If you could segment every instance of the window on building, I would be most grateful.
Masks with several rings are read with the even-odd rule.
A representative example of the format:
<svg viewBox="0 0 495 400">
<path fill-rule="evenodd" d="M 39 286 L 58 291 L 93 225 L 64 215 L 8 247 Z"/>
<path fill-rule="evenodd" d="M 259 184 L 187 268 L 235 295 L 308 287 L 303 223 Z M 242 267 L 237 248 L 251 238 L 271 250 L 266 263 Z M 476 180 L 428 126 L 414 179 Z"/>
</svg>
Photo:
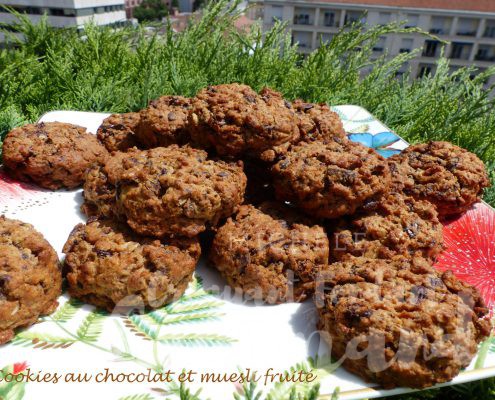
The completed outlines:
<svg viewBox="0 0 495 400">
<path fill-rule="evenodd" d="M 373 48 L 374 53 L 375 52 L 379 52 L 379 53 L 383 52 L 385 47 L 386 41 L 386 37 L 380 37 L 379 39 Z"/>
<path fill-rule="evenodd" d="M 448 18 L 444 17 L 434 16 L 431 20 L 431 24 L 429 32 L 433 34 L 441 35 L 445 35 L 449 34 L 451 20 Z"/>
<path fill-rule="evenodd" d="M 460 36 L 476 36 L 479 23 L 479 20 L 474 19 L 470 18 L 460 18 L 458 21 L 456 34 Z"/>
<path fill-rule="evenodd" d="M 406 27 L 406 28 L 417 27 L 419 23 L 419 15 L 417 14 L 407 14 L 406 20 L 407 18 Z"/>
<path fill-rule="evenodd" d="M 318 43 L 326 44 L 330 43 L 334 36 L 333 34 L 327 33 L 319 33 L 318 36 Z"/>
<path fill-rule="evenodd" d="M 425 43 L 422 55 L 425 57 L 437 57 L 437 52 L 440 46 L 440 42 L 433 40 L 426 40 Z"/>
<path fill-rule="evenodd" d="M 428 64 L 420 64 L 417 77 L 420 78 L 431 74 L 432 72 L 433 66 Z"/>
<path fill-rule="evenodd" d="M 298 43 L 299 47 L 306 49 L 311 49 L 312 45 L 312 33 L 310 32 L 301 32 L 293 31 L 293 43 Z"/>
<path fill-rule="evenodd" d="M 49 15 L 56 16 L 64 16 L 64 9 L 54 8 L 50 8 L 49 11 Z"/>
<path fill-rule="evenodd" d="M 452 43 L 452 48 L 450 57 L 453 59 L 459 59 L 468 60 L 469 58 L 472 46 L 471 44 L 455 42 Z"/>
<path fill-rule="evenodd" d="M 275 5 L 273 5 L 269 10 L 269 15 L 271 15 L 271 20 L 272 22 L 281 21 L 283 20 L 283 6 Z"/>
<path fill-rule="evenodd" d="M 63 11 L 63 15 L 69 17 L 75 17 L 76 15 L 76 10 L 74 9 L 64 9 Z"/>
<path fill-rule="evenodd" d="M 314 21 L 314 12 L 310 10 L 306 9 L 299 8 L 295 8 L 294 13 L 294 22 L 292 22 L 296 25 L 313 25 Z"/>
<path fill-rule="evenodd" d="M 76 9 L 76 16 L 89 16 L 93 15 L 93 8 L 84 8 L 80 9 Z"/>
<path fill-rule="evenodd" d="M 381 25 L 385 25 L 389 23 L 391 19 L 391 13 L 380 12 L 379 15 L 379 22 L 377 22 Z"/>
<path fill-rule="evenodd" d="M 475 56 L 475 59 L 479 61 L 487 61 L 491 62 L 495 61 L 495 46 L 487 45 L 480 45 L 477 52 Z"/>
<path fill-rule="evenodd" d="M 362 12 L 358 11 L 346 11 L 345 18 L 345 24 L 347 25 L 359 22 L 365 23 L 366 22 L 366 18 L 364 14 Z"/>
<path fill-rule="evenodd" d="M 323 11 L 322 9 L 323 15 L 323 26 L 330 27 L 337 27 L 339 26 L 339 22 L 340 16 L 334 11 L 329 11 L 331 10 Z"/>
<path fill-rule="evenodd" d="M 486 37 L 491 38 L 495 38 L 495 21 L 493 20 L 487 20 L 486 23 L 485 31 L 483 36 Z"/>
<path fill-rule="evenodd" d="M 403 38 L 401 42 L 400 54 L 401 53 L 408 53 L 412 51 L 413 47 L 413 39 L 411 38 Z"/>
</svg>

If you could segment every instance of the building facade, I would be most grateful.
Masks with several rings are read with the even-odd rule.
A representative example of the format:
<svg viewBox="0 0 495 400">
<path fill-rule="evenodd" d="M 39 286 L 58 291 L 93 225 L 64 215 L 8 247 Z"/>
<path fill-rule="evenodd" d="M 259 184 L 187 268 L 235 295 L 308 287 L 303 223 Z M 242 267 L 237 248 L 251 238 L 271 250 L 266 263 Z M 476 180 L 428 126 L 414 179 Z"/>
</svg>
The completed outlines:
<svg viewBox="0 0 495 400">
<path fill-rule="evenodd" d="M 332 1 L 316 0 L 309 1 L 297 0 L 250 0 L 254 6 L 251 11 L 254 18 L 262 19 L 264 29 L 270 29 L 277 20 L 288 21 L 294 43 L 298 43 L 301 53 L 308 53 L 315 49 L 322 43 L 328 42 L 345 25 L 357 20 L 364 20 L 368 25 L 385 24 L 394 21 L 407 21 L 406 26 L 419 28 L 449 42 L 445 48 L 445 55 L 450 59 L 453 70 L 463 66 L 475 65 L 483 70 L 495 63 L 495 0 L 462 1 L 458 0 L 336 0 Z M 403 70 L 410 68 L 412 77 L 420 76 L 435 71 L 435 60 L 440 54 L 442 45 L 440 41 L 427 38 L 419 34 L 396 34 L 382 37 L 373 50 L 376 57 L 386 53 L 391 56 L 423 47 L 422 54 L 405 66 Z"/>
<path fill-rule="evenodd" d="M 51 25 L 57 27 L 74 27 L 81 28 L 87 23 L 92 21 L 98 25 L 113 25 L 117 26 L 126 23 L 124 0 L 0 0 L 0 5 L 4 5 L 28 16 L 33 22 L 37 22 L 46 14 Z M 0 9 L 0 23 L 8 23 L 16 19 L 12 14 Z"/>
</svg>

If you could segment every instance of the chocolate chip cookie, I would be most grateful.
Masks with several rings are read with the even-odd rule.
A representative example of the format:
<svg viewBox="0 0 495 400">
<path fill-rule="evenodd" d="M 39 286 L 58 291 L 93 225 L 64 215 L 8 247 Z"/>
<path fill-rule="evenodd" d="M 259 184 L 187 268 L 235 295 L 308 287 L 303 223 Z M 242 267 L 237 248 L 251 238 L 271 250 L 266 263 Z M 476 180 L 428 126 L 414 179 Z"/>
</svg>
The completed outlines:
<svg viewBox="0 0 495 400">
<path fill-rule="evenodd" d="M 163 96 L 155 100 L 151 101 L 148 107 L 140 112 L 140 122 L 137 131 L 137 135 L 140 141 L 146 148 L 150 148 L 163 146 L 165 147 L 174 144 L 184 144 L 190 142 L 190 136 L 188 122 L 188 117 L 191 107 L 191 100 L 187 98 L 179 96 Z"/>
<path fill-rule="evenodd" d="M 296 100 L 293 104 L 293 106 L 296 111 L 299 121 L 299 127 L 301 134 L 301 140 L 309 142 L 319 140 L 329 140 L 337 137 L 343 139 L 347 137 L 342 121 L 337 113 L 333 112 L 325 103 L 308 103 L 301 100 Z"/>
<path fill-rule="evenodd" d="M 3 162 L 6 172 L 14 178 L 22 181 L 33 182 L 42 187 L 50 189 L 73 188 L 82 185 L 85 170 L 93 164 L 103 162 L 108 156 L 108 152 L 98 140 L 95 135 L 88 133 L 85 128 L 67 123 L 55 122 L 30 124 L 14 129 L 8 133 L 3 144 Z"/>
<path fill-rule="evenodd" d="M 371 258 L 390 258 L 396 255 L 402 255 L 408 257 L 422 257 L 435 260 L 437 255 L 443 250 L 443 227 L 438 219 L 438 215 L 433 205 L 426 201 L 422 201 L 396 193 L 392 193 L 377 199 L 366 203 L 359 212 L 346 220 L 335 230 L 331 241 L 332 255 L 335 259 L 340 260 L 350 255 L 357 256 L 365 256 Z"/>
<path fill-rule="evenodd" d="M 89 214 L 107 216 L 111 214 L 127 222 L 134 231 L 140 234 L 158 237 L 165 235 L 180 235 L 192 237 L 205 230 L 206 226 L 215 226 L 223 219 L 231 215 L 243 201 L 246 184 L 241 162 L 231 163 L 208 160 L 206 151 L 174 145 L 167 147 L 160 147 L 148 150 L 131 149 L 126 153 L 114 153 L 104 167 L 93 172 L 93 183 L 84 185 L 85 204 L 82 209 Z"/>
<path fill-rule="evenodd" d="M 388 159 L 393 173 L 394 190 L 402 191 L 406 194 L 415 198 L 429 201 L 435 205 L 440 216 L 444 217 L 463 213 L 474 203 L 479 201 L 484 188 L 489 186 L 489 179 L 483 162 L 475 155 L 451 143 L 439 141 L 434 141 L 427 143 L 410 146 L 399 154 Z"/>
<path fill-rule="evenodd" d="M 273 166 L 272 171 L 277 198 L 281 201 L 290 201 L 313 217 L 326 218 L 334 218 L 353 213 L 368 200 L 388 190 L 390 182 L 390 172 L 386 162 L 381 156 L 372 149 L 346 139 L 342 140 L 337 140 L 306 142 L 292 146 L 286 154 Z"/>
<path fill-rule="evenodd" d="M 83 195 L 84 201 L 80 209 L 88 216 L 96 216 L 120 219 L 124 217 L 118 213 L 116 202 L 116 182 L 123 172 L 123 161 L 129 156 L 124 152 L 114 152 L 107 160 L 104 165 L 95 165 L 87 170 L 85 175 L 85 179 L 83 187 Z"/>
<path fill-rule="evenodd" d="M 229 218 L 226 224 L 217 230 L 211 249 L 210 259 L 232 288 L 240 290 L 251 298 L 263 300 L 271 304 L 292 301 L 302 301 L 313 293 L 315 277 L 320 269 L 327 265 L 329 249 L 327 236 L 324 229 L 299 217 L 292 211 L 274 203 L 264 203 L 259 208 L 249 205 L 242 205 L 235 217 Z"/>
<path fill-rule="evenodd" d="M 58 258 L 56 252 L 40 233 L 35 230 L 32 225 L 0 216 L 0 345 L 13 339 L 15 328 L 27 327 L 37 322 L 39 316 L 51 314 L 58 306 L 57 298 L 61 293 L 62 276 Z"/>
<path fill-rule="evenodd" d="M 196 239 L 156 239 L 140 237 L 123 224 L 109 220 L 99 220 L 92 218 L 85 224 L 80 224 L 75 227 L 64 246 L 63 251 L 66 255 L 65 272 L 71 296 L 111 312 L 115 310 L 122 311 L 149 308 L 158 308 L 179 298 L 185 291 L 191 279 L 200 255 L 200 246 Z"/>
<path fill-rule="evenodd" d="M 343 361 L 344 368 L 368 381 L 375 382 L 386 388 L 400 386 L 423 388 L 451 380 L 464 368 L 468 366 L 477 353 L 479 343 L 490 334 L 491 325 L 488 319 L 488 310 L 476 289 L 458 280 L 450 271 L 443 273 L 436 271 L 429 262 L 421 258 L 384 260 L 361 258 L 352 258 L 345 261 L 330 265 L 318 285 L 316 298 L 319 317 L 318 327 L 331 347 L 332 356 Z"/>
<path fill-rule="evenodd" d="M 140 114 L 135 112 L 128 112 L 130 113 L 118 114 L 112 114 L 103 121 L 97 132 L 97 137 L 109 152 L 118 151 L 125 151 L 130 148 L 135 147 L 139 147 L 140 145 L 135 133 L 140 121 Z"/>
<path fill-rule="evenodd" d="M 290 103 L 284 100 L 280 94 L 266 88 L 260 95 L 248 86 L 234 83 L 208 87 L 199 92 L 193 102 L 193 108 L 190 116 L 191 124 L 191 135 L 194 143 L 207 149 L 212 147 L 221 156 L 239 157 L 244 156 L 260 157 L 262 153 L 276 146 L 296 140 L 300 136 L 295 111 Z"/>
</svg>

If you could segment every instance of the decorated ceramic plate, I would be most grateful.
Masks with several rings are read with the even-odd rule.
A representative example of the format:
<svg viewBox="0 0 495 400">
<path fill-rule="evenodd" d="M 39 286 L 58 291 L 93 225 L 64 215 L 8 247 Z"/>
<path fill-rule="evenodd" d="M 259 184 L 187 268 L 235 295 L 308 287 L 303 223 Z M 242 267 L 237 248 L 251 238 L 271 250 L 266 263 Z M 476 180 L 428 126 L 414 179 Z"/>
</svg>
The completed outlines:
<svg viewBox="0 0 495 400">
<path fill-rule="evenodd" d="M 9 400 L 51 398 L 56 399 L 69 398 L 128 399 L 269 399 L 276 400 L 287 399 L 292 391 L 307 395 L 319 384 L 321 399 L 353 399 L 372 398 L 409 392 L 403 388 L 388 391 L 377 389 L 332 363 L 326 346 L 315 331 L 316 313 L 311 301 L 300 304 L 285 304 L 274 306 L 255 305 L 236 296 L 216 273 L 201 262 L 187 292 L 179 301 L 147 314 L 126 316 L 105 314 L 63 295 L 57 311 L 29 329 L 19 331 L 12 343 L 0 347 L 0 399 Z M 495 211 L 484 203 L 478 203 L 463 216 L 444 225 L 446 249 L 437 264 L 438 269 L 452 269 L 458 277 L 478 287 L 491 308 L 495 297 Z M 32 223 L 46 237 L 59 253 L 73 227 L 85 220 L 79 209 L 82 201 L 81 190 L 51 192 L 13 181 L 0 172 L 0 214 Z M 335 108 L 342 118 L 351 139 L 372 147 L 386 157 L 406 148 L 408 144 L 362 108 L 354 106 L 340 106 Z M 479 352 L 472 364 L 448 385 L 495 376 L 495 340 L 489 339 L 480 345 Z M 94 132 L 107 114 L 62 111 L 45 114 L 40 121 L 59 121 L 79 124 Z"/>
</svg>

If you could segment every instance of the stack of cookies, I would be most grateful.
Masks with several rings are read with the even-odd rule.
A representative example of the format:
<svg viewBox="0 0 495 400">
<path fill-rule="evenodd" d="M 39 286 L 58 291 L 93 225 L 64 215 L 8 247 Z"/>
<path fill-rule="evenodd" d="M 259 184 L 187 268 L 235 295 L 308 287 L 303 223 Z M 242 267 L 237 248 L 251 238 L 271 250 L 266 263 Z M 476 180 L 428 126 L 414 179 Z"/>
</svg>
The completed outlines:
<svg viewBox="0 0 495 400">
<path fill-rule="evenodd" d="M 134 311 L 160 307 L 180 297 L 190 281 L 201 252 L 199 237 L 206 231 L 214 236 L 207 250 L 210 262 L 233 289 L 252 299 L 261 299 L 270 305 L 313 298 L 319 313 L 318 327 L 336 357 L 353 373 L 387 387 L 400 385 L 421 388 L 452 379 L 476 354 L 478 343 L 491 333 L 488 311 L 476 289 L 459 281 L 451 272 L 440 273 L 432 266 L 443 247 L 441 220 L 463 213 L 478 200 L 489 182 L 483 163 L 474 155 L 450 143 L 438 142 L 416 145 L 387 160 L 372 149 L 349 140 L 338 117 L 327 105 L 285 100 L 281 94 L 267 88 L 258 93 L 244 84 L 225 84 L 204 88 L 192 99 L 176 96 L 163 96 L 138 113 L 113 114 L 104 121 L 95 137 L 87 138 L 83 128 L 58 123 L 29 125 L 10 132 L 4 143 L 4 166 L 13 176 L 52 189 L 84 185 L 82 209 L 89 221 L 75 227 L 64 247 L 65 259 L 64 273 L 71 295 L 105 310 Z M 0 326 L 0 335 L 14 328 Z"/>
</svg>

